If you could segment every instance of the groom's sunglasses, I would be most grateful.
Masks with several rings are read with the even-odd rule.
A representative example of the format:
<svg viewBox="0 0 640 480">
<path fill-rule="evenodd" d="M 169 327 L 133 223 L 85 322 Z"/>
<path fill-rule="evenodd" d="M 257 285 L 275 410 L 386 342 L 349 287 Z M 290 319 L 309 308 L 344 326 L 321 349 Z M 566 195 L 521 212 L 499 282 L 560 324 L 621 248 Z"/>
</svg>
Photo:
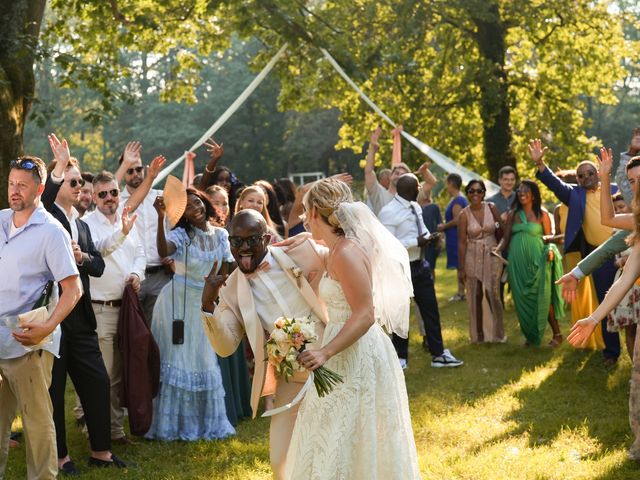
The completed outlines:
<svg viewBox="0 0 640 480">
<path fill-rule="evenodd" d="M 240 248 L 245 242 L 249 248 L 252 248 L 260 244 L 260 243 L 264 237 L 264 234 L 258 234 L 246 237 L 236 236 L 228 236 L 230 245 L 234 248 Z"/>
</svg>

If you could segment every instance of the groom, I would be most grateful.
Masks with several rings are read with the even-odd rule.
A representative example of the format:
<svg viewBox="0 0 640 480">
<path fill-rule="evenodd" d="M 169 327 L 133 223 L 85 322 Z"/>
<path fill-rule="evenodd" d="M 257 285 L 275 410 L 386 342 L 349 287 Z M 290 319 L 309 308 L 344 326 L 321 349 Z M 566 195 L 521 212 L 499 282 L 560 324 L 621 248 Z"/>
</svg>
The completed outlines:
<svg viewBox="0 0 640 480">
<path fill-rule="evenodd" d="M 307 374 L 297 374 L 287 382 L 275 376 L 266 362 L 265 342 L 274 327 L 274 321 L 281 316 L 292 317 L 305 317 L 311 314 L 317 321 L 318 334 L 320 338 L 326 322 L 324 312 L 316 295 L 318 284 L 325 269 L 324 258 L 326 252 L 309 240 L 285 252 L 281 247 L 269 247 L 270 238 L 264 218 L 256 211 L 247 209 L 239 212 L 235 215 L 231 224 L 229 240 L 232 254 L 239 267 L 229 276 L 216 274 L 213 270 L 206 279 L 202 297 L 202 308 L 201 317 L 208 337 L 215 351 L 221 356 L 229 356 L 235 351 L 246 333 L 255 357 L 255 368 L 252 387 L 251 406 L 255 418 L 260 397 L 275 394 L 275 408 L 285 405 L 293 400 L 307 378 Z M 276 480 L 283 477 L 286 456 L 297 412 L 298 404 L 291 408 L 272 417 L 270 431 L 270 459 Z M 219 305 L 214 304 L 219 295 Z"/>
</svg>

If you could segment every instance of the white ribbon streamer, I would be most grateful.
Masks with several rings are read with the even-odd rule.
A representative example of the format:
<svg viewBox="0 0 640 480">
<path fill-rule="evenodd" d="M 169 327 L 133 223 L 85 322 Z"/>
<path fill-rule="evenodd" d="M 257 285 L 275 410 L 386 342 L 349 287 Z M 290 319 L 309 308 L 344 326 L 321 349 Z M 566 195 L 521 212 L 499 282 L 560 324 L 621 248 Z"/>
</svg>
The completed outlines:
<svg viewBox="0 0 640 480">
<path fill-rule="evenodd" d="M 444 170 L 449 173 L 456 173 L 460 175 L 465 183 L 473 179 L 482 179 L 486 185 L 488 196 L 498 192 L 500 187 L 494 183 L 484 179 L 479 175 L 474 172 L 463 167 L 448 157 L 414 137 L 405 131 L 400 133 L 415 147 L 425 155 L 431 159 Z M 395 128 L 397 124 L 381 110 L 353 81 L 329 53 L 326 49 L 322 48 L 321 51 L 325 57 L 341 77 L 357 92 L 364 102 L 368 104 L 378 115 Z"/>
<path fill-rule="evenodd" d="M 214 123 L 188 151 L 194 151 L 199 147 L 218 130 L 223 126 L 226 122 L 238 109 L 262 82 L 270 72 L 274 66 L 280 59 L 289 45 L 285 43 L 262 70 L 246 88 L 241 94 Z M 167 177 L 173 169 L 174 169 L 185 159 L 185 155 L 183 154 L 162 170 L 152 184 L 155 186 Z"/>
<path fill-rule="evenodd" d="M 309 375 L 306 381 L 298 393 L 290 403 L 286 404 L 274 409 L 264 412 L 260 417 L 268 417 L 273 416 L 288 410 L 300 402 L 303 398 L 307 391 L 313 383 L 314 379 L 314 372 L 310 371 Z"/>
</svg>

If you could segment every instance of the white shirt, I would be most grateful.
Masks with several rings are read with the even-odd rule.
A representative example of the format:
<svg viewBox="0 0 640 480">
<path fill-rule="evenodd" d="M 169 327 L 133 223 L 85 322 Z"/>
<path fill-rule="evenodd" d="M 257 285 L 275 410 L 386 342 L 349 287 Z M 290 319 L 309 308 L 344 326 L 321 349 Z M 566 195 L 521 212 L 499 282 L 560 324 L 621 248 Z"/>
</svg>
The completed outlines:
<svg viewBox="0 0 640 480">
<path fill-rule="evenodd" d="M 79 234 L 76 222 L 76 219 L 80 217 L 78 212 L 75 207 L 71 206 L 71 210 L 69 215 L 66 210 L 59 204 L 55 201 L 55 205 L 64 213 L 68 220 L 70 225 L 71 231 L 71 238 L 76 242 L 78 242 L 78 238 Z"/>
<path fill-rule="evenodd" d="M 265 331 L 269 333 L 274 329 L 274 322 L 280 317 L 285 316 L 289 318 L 294 317 L 300 318 L 308 316 L 311 312 L 311 308 L 298 289 L 294 287 L 290 279 L 269 251 L 264 259 L 270 266 L 269 271 L 260 271 L 254 276 L 248 279 L 253 295 L 257 314 Z M 241 271 L 237 273 L 244 275 Z"/>
<path fill-rule="evenodd" d="M 138 216 L 136 220 L 136 227 L 138 230 L 147 259 L 147 267 L 149 267 L 161 265 L 161 259 L 158 253 L 157 246 L 157 240 L 158 216 L 153 204 L 157 196 L 162 195 L 163 191 L 155 189 L 151 189 L 143 201 L 135 211 Z M 125 204 L 131 195 L 126 187 L 121 193 L 119 213 L 121 214 Z M 130 216 L 134 213 L 130 211 Z"/>
<path fill-rule="evenodd" d="M 127 236 L 123 235 L 120 214 L 116 214 L 116 220 L 113 225 L 98 209 L 83 218 L 89 227 L 95 247 L 102 254 L 105 264 L 104 274 L 100 277 L 91 278 L 91 298 L 95 300 L 108 301 L 121 299 L 124 290 L 126 278 L 133 273 L 137 274 L 139 278 L 143 281 L 146 264 L 145 252 L 138 235 L 136 224 Z"/>
<path fill-rule="evenodd" d="M 379 215 L 379 213 L 383 207 L 393 200 L 394 196 L 377 181 L 376 182 L 372 190 L 368 192 L 368 203 L 373 211 L 375 215 Z"/>
<path fill-rule="evenodd" d="M 410 202 L 397 195 L 396 195 L 390 203 L 383 207 L 379 214 L 379 220 L 402 244 L 408 251 L 410 261 L 421 260 L 421 249 L 418 245 L 417 238 L 421 232 L 425 237 L 430 233 L 424 223 L 422 215 L 422 210 L 417 202 Z M 416 213 L 420 228 L 419 232 L 415 214 L 412 211 Z"/>
</svg>

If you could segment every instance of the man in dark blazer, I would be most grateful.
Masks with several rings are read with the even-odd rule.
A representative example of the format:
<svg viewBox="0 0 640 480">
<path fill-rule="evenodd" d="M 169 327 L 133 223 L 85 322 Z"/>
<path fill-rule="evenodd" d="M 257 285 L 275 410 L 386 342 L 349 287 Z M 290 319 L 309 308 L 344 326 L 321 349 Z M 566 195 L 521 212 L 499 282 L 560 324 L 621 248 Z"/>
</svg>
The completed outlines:
<svg viewBox="0 0 640 480">
<path fill-rule="evenodd" d="M 613 235 L 612 229 L 601 225 L 600 218 L 600 206 L 599 195 L 604 194 L 609 195 L 618 190 L 613 187 L 611 192 L 601 192 L 597 167 L 591 162 L 586 161 L 579 164 L 576 170 L 578 185 L 574 186 L 564 182 L 555 175 L 544 163 L 544 156 L 548 147 L 543 147 L 540 140 L 536 139 L 529 144 L 529 152 L 538 169 L 536 177 L 550 189 L 562 203 L 568 206 L 569 210 L 564 240 L 564 252 L 579 251 L 584 259 L 592 251 Z M 592 273 L 598 299 L 601 303 L 606 293 L 613 283 L 616 270 L 612 260 L 609 260 Z M 604 357 L 606 365 L 614 365 L 620 354 L 619 333 L 607 331 L 605 323 L 602 323 L 602 333 L 605 344 Z"/>
<path fill-rule="evenodd" d="M 83 288 L 83 295 L 75 307 L 62 323 L 62 333 L 59 356 L 54 361 L 50 391 L 56 429 L 59 469 L 66 474 L 78 474 L 77 470 L 68 453 L 66 442 L 64 393 L 68 373 L 80 398 L 83 408 L 91 446 L 89 465 L 124 467 L 124 463 L 111 453 L 110 418 L 110 382 L 99 347 L 95 317 L 91 303 L 89 276 L 98 277 L 102 275 L 105 265 L 101 255 L 94 246 L 88 225 L 80 219 L 74 205 L 78 198 L 83 182 L 77 160 L 71 157 L 65 141 L 61 143 L 53 135 L 49 139 L 56 158 L 49 167 L 49 174 L 42 197 L 43 205 L 63 226 L 69 233 Z"/>
</svg>

